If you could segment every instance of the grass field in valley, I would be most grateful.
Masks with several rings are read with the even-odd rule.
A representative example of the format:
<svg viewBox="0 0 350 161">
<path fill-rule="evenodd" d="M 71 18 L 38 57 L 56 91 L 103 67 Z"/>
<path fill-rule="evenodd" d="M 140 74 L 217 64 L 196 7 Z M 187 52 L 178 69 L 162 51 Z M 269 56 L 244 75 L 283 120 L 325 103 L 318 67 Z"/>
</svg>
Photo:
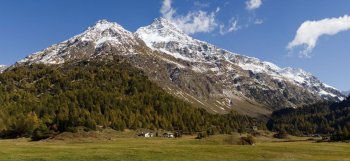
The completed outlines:
<svg viewBox="0 0 350 161">
<path fill-rule="evenodd" d="M 307 141 L 285 142 L 263 137 L 256 138 L 257 144 L 253 146 L 231 145 L 224 142 L 228 135 L 217 135 L 209 138 L 198 140 L 191 136 L 176 139 L 156 138 L 117 137 L 106 139 L 92 139 L 88 136 L 83 139 L 73 136 L 68 137 L 66 136 L 54 140 L 50 140 L 35 142 L 29 141 L 28 139 L 0 140 L 0 160 L 350 160 L 350 144 L 346 143 L 318 143 Z"/>
</svg>

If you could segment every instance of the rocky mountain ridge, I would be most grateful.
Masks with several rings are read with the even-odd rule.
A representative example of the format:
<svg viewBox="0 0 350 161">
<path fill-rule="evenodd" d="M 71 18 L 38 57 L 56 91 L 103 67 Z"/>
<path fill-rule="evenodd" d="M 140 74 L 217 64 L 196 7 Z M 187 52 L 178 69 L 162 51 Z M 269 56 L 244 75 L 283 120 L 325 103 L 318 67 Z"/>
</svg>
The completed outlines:
<svg viewBox="0 0 350 161">
<path fill-rule="evenodd" d="M 136 35 L 146 42 L 149 47 L 166 53 L 180 59 L 195 62 L 215 63 L 221 60 L 228 61 L 229 63 L 237 65 L 244 70 L 250 71 L 255 74 L 264 73 L 272 77 L 277 80 L 281 80 L 281 79 L 289 81 L 294 84 L 308 89 L 313 93 L 317 94 L 326 99 L 331 99 L 331 97 L 337 97 L 338 93 L 335 88 L 325 84 L 320 81 L 310 73 L 306 72 L 301 69 L 285 68 L 281 68 L 272 63 L 261 61 L 258 59 L 230 52 L 226 50 L 220 49 L 208 43 L 194 39 L 177 29 L 175 25 L 165 19 L 161 18 L 155 20 L 150 26 L 142 27 L 136 31 Z M 341 100 L 345 98 L 338 98 Z"/>
</svg>

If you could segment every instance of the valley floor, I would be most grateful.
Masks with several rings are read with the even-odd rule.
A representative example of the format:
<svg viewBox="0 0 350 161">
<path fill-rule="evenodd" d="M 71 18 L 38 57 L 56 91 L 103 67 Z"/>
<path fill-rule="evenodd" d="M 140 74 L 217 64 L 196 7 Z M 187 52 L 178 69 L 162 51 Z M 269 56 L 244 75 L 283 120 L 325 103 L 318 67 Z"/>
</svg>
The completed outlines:
<svg viewBox="0 0 350 161">
<path fill-rule="evenodd" d="M 191 136 L 176 139 L 156 138 L 143 138 L 129 137 L 109 138 L 108 140 L 90 139 L 82 139 L 71 137 L 66 137 L 69 139 L 58 138 L 60 139 L 42 141 L 36 142 L 32 142 L 27 139 L 4 140 L 0 140 L 0 160 L 350 160 L 350 143 L 319 143 L 308 141 L 304 138 L 295 138 L 288 141 L 284 140 L 280 140 L 264 137 L 260 137 L 256 138 L 257 144 L 253 146 L 231 145 L 223 141 L 229 136 L 225 135 L 217 135 L 204 139 L 198 140 Z M 234 134 L 238 137 L 240 134 Z"/>
</svg>

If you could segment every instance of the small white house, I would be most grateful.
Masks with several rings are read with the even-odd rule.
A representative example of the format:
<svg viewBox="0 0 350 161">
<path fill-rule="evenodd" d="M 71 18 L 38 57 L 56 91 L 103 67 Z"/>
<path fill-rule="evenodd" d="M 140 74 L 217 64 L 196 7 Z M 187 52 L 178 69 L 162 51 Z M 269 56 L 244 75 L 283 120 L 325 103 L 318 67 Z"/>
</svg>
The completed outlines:
<svg viewBox="0 0 350 161">
<path fill-rule="evenodd" d="M 163 136 L 163 137 L 170 138 L 174 138 L 174 134 L 172 133 L 166 132 L 168 133 L 164 133 Z"/>
<path fill-rule="evenodd" d="M 144 137 L 153 137 L 153 133 L 152 132 L 149 132 L 145 133 Z"/>
<path fill-rule="evenodd" d="M 154 134 L 151 132 L 143 132 L 138 135 L 138 136 L 147 138 L 152 137 L 154 137 Z"/>
</svg>

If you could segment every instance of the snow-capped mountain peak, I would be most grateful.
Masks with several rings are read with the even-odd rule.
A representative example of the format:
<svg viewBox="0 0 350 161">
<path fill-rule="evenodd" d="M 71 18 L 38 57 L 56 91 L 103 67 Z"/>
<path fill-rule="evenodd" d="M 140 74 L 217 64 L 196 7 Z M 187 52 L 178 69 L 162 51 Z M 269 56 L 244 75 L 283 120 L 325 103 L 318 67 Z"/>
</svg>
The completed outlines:
<svg viewBox="0 0 350 161">
<path fill-rule="evenodd" d="M 194 39 L 182 31 L 172 22 L 166 19 L 162 18 L 158 18 L 153 21 L 151 25 L 139 28 L 135 33 L 136 36 L 144 41 L 149 48 L 160 51 L 173 56 L 180 59 L 193 62 L 200 62 L 205 61 L 214 54 L 219 52 L 213 50 L 221 50 L 212 45 L 202 41 Z"/>
<path fill-rule="evenodd" d="M 102 44 L 108 41 L 115 44 L 124 44 L 133 43 L 137 42 L 134 39 L 133 34 L 125 29 L 120 25 L 116 23 L 107 21 L 108 20 L 99 20 L 94 26 L 87 28 L 89 29 L 82 34 L 75 37 L 76 38 L 80 39 L 83 41 L 93 41 L 96 45 L 96 47 L 98 47 Z M 132 40 L 134 42 L 129 42 Z"/>
<path fill-rule="evenodd" d="M 187 35 L 174 25 L 173 23 L 166 19 L 162 18 L 157 18 L 156 20 L 155 18 L 151 25 L 139 28 L 136 32 L 135 34 L 144 41 L 147 45 L 152 47 L 157 43 L 176 42 L 189 41 L 193 41 L 193 39 Z"/>
<path fill-rule="evenodd" d="M 150 26 L 153 28 L 160 30 L 170 30 L 178 32 L 180 34 L 187 35 L 183 33 L 180 29 L 176 27 L 176 25 L 171 22 L 171 21 L 161 17 L 159 18 L 154 19 Z"/>
<path fill-rule="evenodd" d="M 17 62 L 18 64 L 25 63 L 30 63 L 59 64 L 63 63 L 67 61 L 67 59 L 77 59 L 81 57 L 86 57 L 85 53 L 77 53 L 73 47 L 81 49 L 90 50 L 97 50 L 105 44 L 113 46 L 118 47 L 119 52 L 124 53 L 130 53 L 130 49 L 134 45 L 139 44 L 132 33 L 125 29 L 120 25 L 116 23 L 105 20 L 100 20 L 86 30 L 86 31 L 67 40 L 60 43 L 54 45 L 42 51 L 30 55 L 24 59 Z"/>
<path fill-rule="evenodd" d="M 118 28 L 122 30 L 125 30 L 122 26 L 114 22 L 111 22 L 105 19 L 101 19 L 103 20 L 98 20 L 95 24 L 94 26 L 88 28 L 96 28 L 101 30 L 105 30 L 109 28 L 114 28 L 112 27 Z"/>
</svg>

